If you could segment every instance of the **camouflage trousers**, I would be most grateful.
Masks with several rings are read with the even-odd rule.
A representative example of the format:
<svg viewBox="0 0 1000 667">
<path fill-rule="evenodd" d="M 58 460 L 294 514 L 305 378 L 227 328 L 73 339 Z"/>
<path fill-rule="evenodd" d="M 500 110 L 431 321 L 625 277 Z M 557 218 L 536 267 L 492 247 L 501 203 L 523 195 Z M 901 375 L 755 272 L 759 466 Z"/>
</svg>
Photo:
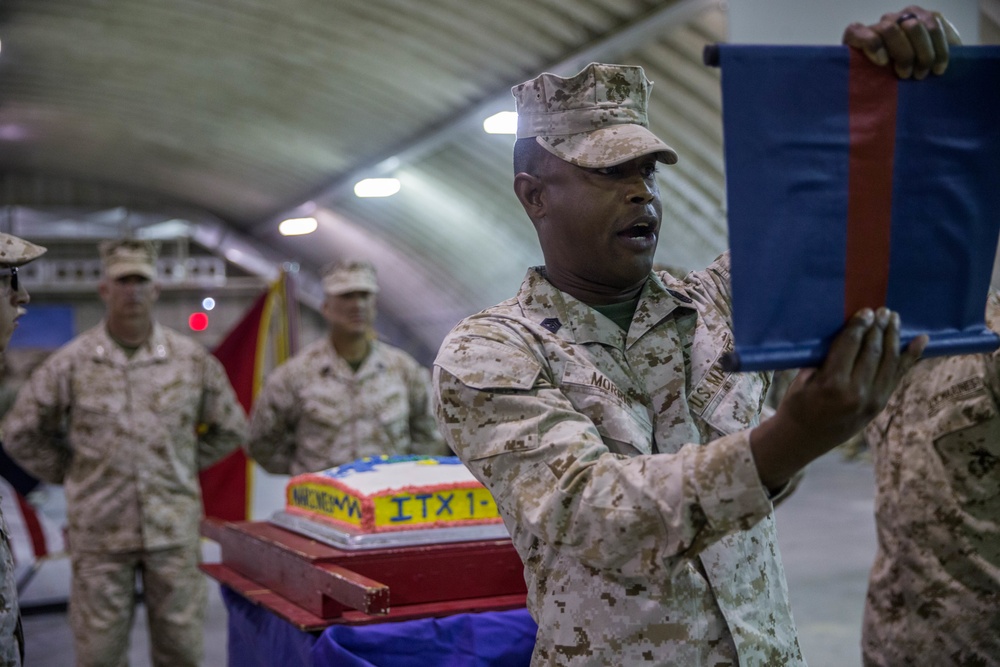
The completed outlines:
<svg viewBox="0 0 1000 667">
<path fill-rule="evenodd" d="M 1 511 L 0 513 L 0 667 L 20 667 L 22 662 L 24 643 L 21 625 L 13 558 L 10 545 L 9 532 Z"/>
<path fill-rule="evenodd" d="M 196 541 L 193 545 L 149 551 L 114 553 L 73 552 L 72 557 L 72 579 L 69 612 L 78 667 L 126 667 L 128 663 L 128 641 L 135 609 L 137 577 L 141 580 L 148 621 L 152 665 L 159 667 L 195 667 L 201 663 L 203 652 L 203 631 L 207 594 L 204 576 L 197 568 L 200 558 L 200 544 Z"/>
</svg>

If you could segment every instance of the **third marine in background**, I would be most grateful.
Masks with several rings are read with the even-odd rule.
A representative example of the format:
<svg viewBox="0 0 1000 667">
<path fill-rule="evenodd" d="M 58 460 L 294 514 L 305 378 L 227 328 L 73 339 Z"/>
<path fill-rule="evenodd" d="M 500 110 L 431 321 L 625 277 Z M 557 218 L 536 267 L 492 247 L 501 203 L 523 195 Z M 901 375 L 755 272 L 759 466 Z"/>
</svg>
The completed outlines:
<svg viewBox="0 0 1000 667">
<path fill-rule="evenodd" d="M 329 326 L 329 335 L 311 344 L 270 374 L 254 406 L 247 451 L 267 471 L 278 474 L 297 474 L 317 471 L 365 457 L 386 454 L 445 454 L 449 453 L 438 432 L 429 405 L 429 373 L 404 351 L 377 340 L 374 331 L 378 286 L 374 267 L 365 261 L 334 263 L 324 271 L 322 283 L 325 295 L 322 312 Z"/>
</svg>

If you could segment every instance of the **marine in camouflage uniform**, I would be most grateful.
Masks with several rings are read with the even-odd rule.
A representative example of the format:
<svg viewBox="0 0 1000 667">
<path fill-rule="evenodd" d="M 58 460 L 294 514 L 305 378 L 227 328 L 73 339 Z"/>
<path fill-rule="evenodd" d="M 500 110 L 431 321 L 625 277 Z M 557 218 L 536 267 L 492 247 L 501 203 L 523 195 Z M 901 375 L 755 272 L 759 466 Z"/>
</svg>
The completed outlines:
<svg viewBox="0 0 1000 667">
<path fill-rule="evenodd" d="M 5 352 L 16 325 L 17 318 L 25 312 L 24 307 L 30 300 L 27 290 L 16 278 L 16 269 L 44 254 L 47 249 L 10 234 L 0 233 L 0 289 L 3 293 L 0 303 L 0 353 Z M 9 530 L 1 509 L 0 512 L 0 667 L 19 667 L 22 663 L 25 651 Z"/>
<path fill-rule="evenodd" d="M 770 374 L 727 374 L 719 360 L 732 346 L 728 256 L 682 280 L 651 270 L 662 214 L 655 163 L 674 164 L 677 153 L 647 129 L 646 107 L 649 85 L 640 67 L 592 64 L 571 78 L 546 73 L 513 89 L 518 111 L 518 139 L 514 148 L 514 191 L 538 234 L 546 266 L 530 269 L 516 297 L 461 321 L 446 338 L 435 361 L 433 382 L 438 423 L 447 442 L 493 495 L 525 568 L 529 610 L 539 626 L 531 665 L 617 667 L 623 665 L 787 666 L 804 664 L 792 620 L 775 533 L 772 501 L 806 464 L 860 430 L 885 403 L 899 376 L 916 360 L 926 338 L 899 352 L 899 316 L 886 310 L 858 312 L 835 339 L 823 368 L 800 376 L 772 418 L 758 424 Z M 892 61 L 914 55 L 907 36 L 883 43 L 879 31 L 858 24 L 849 28 L 844 41 L 872 31 L 864 51 Z M 920 15 L 919 39 L 930 45 L 931 13 L 908 7 Z"/>
<path fill-rule="evenodd" d="M 368 263 L 347 261 L 333 264 L 324 270 L 323 286 L 326 297 L 322 310 L 330 325 L 330 335 L 307 346 L 297 355 L 271 372 L 254 404 L 249 438 L 246 444 L 247 453 L 270 473 L 293 474 L 318 471 L 364 457 L 386 454 L 447 454 L 430 408 L 428 371 L 403 351 L 373 338 L 374 299 L 378 289 L 374 268 Z"/>
<path fill-rule="evenodd" d="M 430 409 L 428 371 L 403 351 L 380 341 L 371 341 L 371 351 L 356 372 L 336 352 L 328 337 L 312 343 L 294 357 L 271 372 L 254 404 L 250 437 L 246 444 L 247 452 L 267 471 L 278 474 L 295 474 L 318 471 L 364 457 L 385 454 L 442 454 L 446 451 Z"/>
<path fill-rule="evenodd" d="M 876 516 L 878 551 L 870 576 L 864 619 L 862 644 L 865 665 L 884 667 L 900 665 L 952 665 L 986 667 L 1000 665 L 1000 412 L 1000 352 L 935 358 L 921 361 L 902 382 L 883 411 L 864 432 L 872 451 L 876 474 Z M 992 292 L 987 304 L 986 323 L 1000 333 L 1000 297 Z"/>
<path fill-rule="evenodd" d="M 106 274 L 100 290 L 108 306 L 107 319 L 54 353 L 32 374 L 3 422 L 9 453 L 20 465 L 40 479 L 65 486 L 68 519 L 67 536 L 73 571 L 69 610 L 78 665 L 126 665 L 129 632 L 134 611 L 136 575 L 141 575 L 149 622 L 153 664 L 174 667 L 201 663 L 206 593 L 204 577 L 197 568 L 200 554 L 199 527 L 202 511 L 198 472 L 234 450 L 246 436 L 246 419 L 221 364 L 198 343 L 153 321 L 149 312 L 156 295 L 154 249 L 147 243 L 124 241 L 102 246 Z M 127 317 L 146 326 L 139 342 L 112 335 Z"/>
<path fill-rule="evenodd" d="M 660 272 L 647 280 L 627 334 L 610 320 L 547 282 L 541 269 L 530 270 L 517 297 L 462 322 L 447 338 L 436 361 L 441 428 L 465 462 L 493 493 L 526 569 L 529 608 L 540 625 L 533 664 L 559 665 L 704 664 L 803 665 L 789 606 L 770 500 L 755 470 L 747 429 L 756 425 L 770 374 L 728 374 L 719 369 L 719 357 L 731 344 L 727 257 L 703 272 L 691 274 L 683 284 Z"/>
</svg>

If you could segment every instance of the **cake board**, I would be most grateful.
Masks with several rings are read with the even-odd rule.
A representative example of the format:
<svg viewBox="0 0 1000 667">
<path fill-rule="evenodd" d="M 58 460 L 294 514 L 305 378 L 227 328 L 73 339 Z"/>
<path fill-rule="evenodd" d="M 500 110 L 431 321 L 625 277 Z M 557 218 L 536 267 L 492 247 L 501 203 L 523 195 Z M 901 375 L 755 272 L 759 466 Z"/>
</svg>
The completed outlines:
<svg viewBox="0 0 1000 667">
<path fill-rule="evenodd" d="M 320 529 L 320 538 L 273 522 L 224 522 L 206 518 L 202 523 L 202 535 L 220 543 L 222 562 L 203 564 L 202 570 L 256 604 L 260 604 L 302 630 L 315 630 L 335 624 L 368 624 L 480 611 L 497 611 L 524 607 L 526 591 L 521 562 L 508 536 L 495 537 L 495 533 L 463 531 L 463 540 L 419 544 L 425 538 L 407 537 L 408 543 L 392 543 L 388 537 L 379 544 L 335 546 L 329 542 L 347 539 Z M 504 528 L 498 524 L 466 528 Z"/>
<path fill-rule="evenodd" d="M 306 535 L 331 546 L 345 550 L 366 549 L 489 540 L 499 540 L 508 539 L 509 535 L 503 523 L 471 525 L 415 530 L 385 531 L 376 533 L 365 533 L 347 528 L 340 528 L 283 511 L 277 511 L 270 517 L 270 522 L 294 532 Z"/>
</svg>

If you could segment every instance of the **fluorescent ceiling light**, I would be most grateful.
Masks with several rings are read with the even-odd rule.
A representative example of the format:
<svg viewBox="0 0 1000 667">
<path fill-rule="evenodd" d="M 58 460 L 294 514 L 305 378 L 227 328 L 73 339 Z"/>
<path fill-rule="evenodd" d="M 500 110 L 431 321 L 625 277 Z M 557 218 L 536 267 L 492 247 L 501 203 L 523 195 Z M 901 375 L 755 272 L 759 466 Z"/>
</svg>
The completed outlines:
<svg viewBox="0 0 1000 667">
<path fill-rule="evenodd" d="M 312 217 L 305 218 L 293 218 L 282 221 L 279 225 L 279 232 L 285 236 L 292 236 L 309 234 L 313 232 L 319 227 L 316 219 Z"/>
<path fill-rule="evenodd" d="M 17 124 L 4 124 L 0 126 L 0 140 L 9 141 L 20 141 L 28 138 L 29 134 L 25 127 Z"/>
<path fill-rule="evenodd" d="M 354 192 L 356 196 L 360 198 L 373 197 L 386 197 L 391 196 L 399 192 L 401 186 L 399 180 L 394 178 L 370 178 L 359 181 L 354 187 Z"/>
<path fill-rule="evenodd" d="M 483 127 L 486 132 L 492 134 L 516 134 L 517 124 L 517 113 L 510 111 L 504 111 L 493 115 L 483 121 Z"/>
</svg>

